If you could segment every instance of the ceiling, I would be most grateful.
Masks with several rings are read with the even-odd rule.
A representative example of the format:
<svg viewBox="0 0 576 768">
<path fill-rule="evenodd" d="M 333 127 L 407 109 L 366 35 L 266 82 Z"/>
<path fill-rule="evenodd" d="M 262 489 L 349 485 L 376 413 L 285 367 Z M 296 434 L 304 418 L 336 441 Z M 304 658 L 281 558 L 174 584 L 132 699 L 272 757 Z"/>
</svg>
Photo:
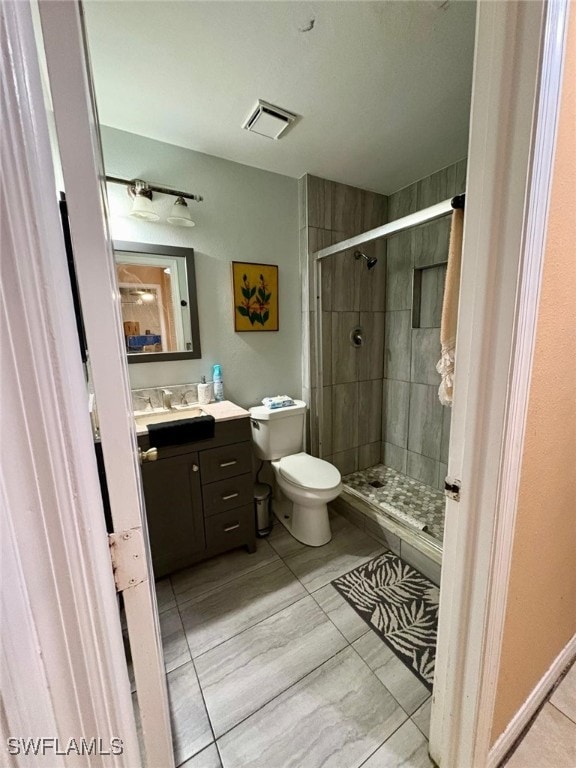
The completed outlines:
<svg viewBox="0 0 576 768">
<path fill-rule="evenodd" d="M 114 0 L 84 0 L 88 37 L 100 120 L 102 124 L 263 169 L 295 177 L 308 173 L 387 194 L 466 156 L 474 38 L 475 3 L 467 0 L 396 0 L 307 2 L 303 0 L 280 1 Z M 259 97 L 297 114 L 300 118 L 277 142 L 241 129 Z"/>
</svg>

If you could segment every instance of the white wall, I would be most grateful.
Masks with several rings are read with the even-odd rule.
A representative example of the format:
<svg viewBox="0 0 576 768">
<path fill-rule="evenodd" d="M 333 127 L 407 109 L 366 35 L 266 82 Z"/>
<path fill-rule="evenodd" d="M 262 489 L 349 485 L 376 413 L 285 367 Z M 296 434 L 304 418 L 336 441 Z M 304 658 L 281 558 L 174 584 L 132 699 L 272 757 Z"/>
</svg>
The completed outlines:
<svg viewBox="0 0 576 768">
<path fill-rule="evenodd" d="M 148 223 L 127 218 L 131 203 L 124 186 L 108 184 L 112 236 L 116 239 L 195 248 L 202 358 L 198 360 L 134 364 L 129 365 L 131 383 L 134 388 L 199 381 L 202 374 L 210 378 L 212 365 L 219 362 L 223 367 L 225 396 L 243 406 L 254 404 L 266 395 L 283 394 L 299 395 L 301 386 L 301 309 L 298 243 L 297 180 L 104 126 L 101 130 L 106 174 L 130 179 L 137 178 L 202 195 L 203 203 L 189 202 L 195 228 L 182 228 L 163 223 Z M 279 292 L 280 328 L 278 332 L 234 333 L 230 265 L 232 260 L 278 264 L 279 268 Z M 155 196 L 155 204 L 164 221 L 174 199 L 167 196 Z"/>
</svg>

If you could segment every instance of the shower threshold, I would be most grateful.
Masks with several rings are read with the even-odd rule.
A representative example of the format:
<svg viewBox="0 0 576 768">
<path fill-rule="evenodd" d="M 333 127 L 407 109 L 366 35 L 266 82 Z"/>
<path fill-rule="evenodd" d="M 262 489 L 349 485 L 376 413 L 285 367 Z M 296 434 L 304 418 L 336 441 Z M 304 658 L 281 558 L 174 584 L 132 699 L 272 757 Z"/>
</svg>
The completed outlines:
<svg viewBox="0 0 576 768">
<path fill-rule="evenodd" d="M 393 537 L 398 537 L 437 563 L 441 563 L 444 528 L 445 498 L 442 492 L 381 464 L 343 476 L 343 492 L 334 505 L 336 509 L 345 514 L 345 507 L 351 508 L 364 516 L 363 527 L 374 532 L 380 530 L 383 535 L 389 534 Z"/>
</svg>

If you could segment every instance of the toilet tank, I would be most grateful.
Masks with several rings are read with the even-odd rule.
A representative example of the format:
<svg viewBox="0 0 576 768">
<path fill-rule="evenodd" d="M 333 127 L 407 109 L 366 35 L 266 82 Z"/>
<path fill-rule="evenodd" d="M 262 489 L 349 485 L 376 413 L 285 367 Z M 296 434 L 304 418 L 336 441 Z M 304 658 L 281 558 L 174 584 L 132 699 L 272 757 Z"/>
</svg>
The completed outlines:
<svg viewBox="0 0 576 768">
<path fill-rule="evenodd" d="M 251 422 L 252 438 L 257 457 L 266 460 L 275 460 L 302 451 L 303 447 L 306 404 L 302 401 L 294 401 L 295 405 L 274 409 L 269 409 L 264 406 L 257 406 L 249 409 Z"/>
</svg>

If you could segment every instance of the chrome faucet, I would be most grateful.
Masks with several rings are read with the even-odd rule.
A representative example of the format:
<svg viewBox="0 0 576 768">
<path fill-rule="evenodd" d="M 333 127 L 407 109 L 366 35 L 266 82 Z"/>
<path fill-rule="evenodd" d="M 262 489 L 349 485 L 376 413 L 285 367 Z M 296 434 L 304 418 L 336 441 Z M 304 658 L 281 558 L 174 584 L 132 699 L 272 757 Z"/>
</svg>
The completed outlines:
<svg viewBox="0 0 576 768">
<path fill-rule="evenodd" d="M 194 394 L 196 398 L 196 402 L 197 400 L 197 389 L 190 389 L 186 391 L 181 395 L 180 405 L 188 405 L 189 403 L 187 397 L 190 394 Z"/>
<path fill-rule="evenodd" d="M 151 397 L 147 397 L 136 394 L 133 393 L 132 396 L 134 400 L 141 400 L 145 401 L 150 408 L 151 409 L 153 409 L 153 405 L 152 402 Z"/>
<path fill-rule="evenodd" d="M 172 409 L 172 399 L 173 391 L 163 388 L 161 389 L 162 397 L 162 402 L 163 408 L 168 409 Z"/>
</svg>

